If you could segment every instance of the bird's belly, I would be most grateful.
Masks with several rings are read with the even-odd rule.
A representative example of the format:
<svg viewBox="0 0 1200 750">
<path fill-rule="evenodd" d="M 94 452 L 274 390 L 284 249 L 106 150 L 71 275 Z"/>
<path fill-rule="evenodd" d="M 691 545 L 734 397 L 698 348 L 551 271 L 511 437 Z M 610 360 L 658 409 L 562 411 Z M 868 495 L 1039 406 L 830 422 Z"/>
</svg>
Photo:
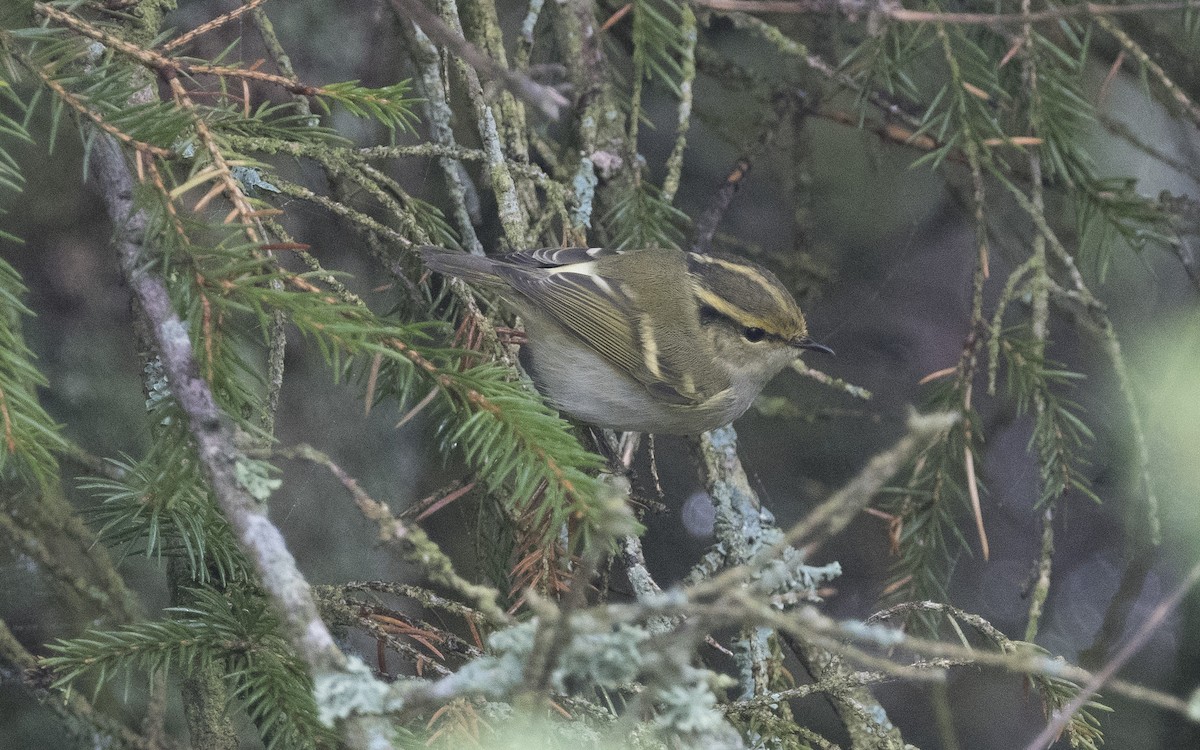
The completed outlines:
<svg viewBox="0 0 1200 750">
<path fill-rule="evenodd" d="M 645 386 L 616 367 L 599 354 L 578 346 L 561 346 L 543 341 L 529 347 L 530 369 L 536 386 L 559 411 L 582 422 L 609 429 L 666 434 L 695 434 L 727 424 L 744 412 L 751 401 L 739 402 L 728 389 L 699 404 L 670 404 L 655 400 Z"/>
</svg>

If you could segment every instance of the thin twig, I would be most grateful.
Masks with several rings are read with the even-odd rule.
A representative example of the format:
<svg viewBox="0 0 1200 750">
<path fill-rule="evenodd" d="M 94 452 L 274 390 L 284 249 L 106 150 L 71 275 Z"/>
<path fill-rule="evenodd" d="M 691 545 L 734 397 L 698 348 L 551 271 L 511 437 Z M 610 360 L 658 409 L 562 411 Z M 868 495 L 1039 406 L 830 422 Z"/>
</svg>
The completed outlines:
<svg viewBox="0 0 1200 750">
<path fill-rule="evenodd" d="M 1026 750 L 1043 750 L 1053 743 L 1075 716 L 1117 672 L 1147 643 L 1171 612 L 1177 607 L 1184 597 L 1200 580 L 1200 562 L 1197 562 L 1176 588 L 1158 604 L 1125 645 L 1104 668 L 1090 678 L 1071 702 L 1055 713 L 1052 719 L 1037 737 L 1026 746 Z"/>
<path fill-rule="evenodd" d="M 697 41 L 697 22 L 694 13 L 687 4 L 680 4 L 681 32 L 684 42 L 681 65 L 682 73 L 679 89 L 680 94 L 679 101 L 675 143 L 666 163 L 667 174 L 663 181 L 662 197 L 668 203 L 672 201 L 679 187 L 688 132 L 690 127 L 693 102 L 693 88 L 696 75 L 696 66 L 695 53 Z"/>
<path fill-rule="evenodd" d="M 1116 39 L 1119 44 L 1141 65 L 1152 74 L 1157 81 L 1186 113 L 1196 126 L 1200 128 L 1200 106 L 1187 93 L 1184 89 L 1174 82 L 1162 66 L 1155 62 L 1149 53 L 1111 19 L 1100 17 L 1095 19 L 1097 24 Z"/>
<path fill-rule="evenodd" d="M 190 42 L 200 36 L 235 20 L 247 12 L 255 9 L 262 5 L 267 0 L 246 0 L 245 4 L 203 24 L 162 45 L 162 52 L 169 52 Z"/>
<path fill-rule="evenodd" d="M 372 498 L 350 474 L 345 471 L 327 455 L 310 446 L 301 444 L 291 448 L 274 450 L 273 454 L 281 457 L 304 460 L 325 468 L 338 480 L 349 493 L 362 514 L 377 524 L 380 542 L 402 544 L 406 549 L 405 558 L 419 563 L 434 580 L 455 590 L 472 601 L 495 625 L 511 624 L 511 619 L 498 604 L 499 594 L 495 589 L 467 581 L 455 572 L 452 562 L 430 538 L 419 527 L 407 525 L 393 514 L 387 505 Z"/>
<path fill-rule="evenodd" d="M 1027 14 L 1014 13 L 1010 14 L 964 13 L 910 10 L 902 7 L 896 0 L 875 4 L 862 0 L 693 0 L 694 4 L 716 10 L 787 14 L 840 13 L 853 17 L 875 15 L 892 21 L 908 23 L 937 23 L 955 25 L 990 25 L 997 26 L 1058 21 L 1067 18 L 1086 16 L 1095 17 L 1181 11 L 1200 8 L 1200 2 L 1189 0 L 1181 2 L 1155 2 L 1124 5 L 1110 5 L 1087 3 Z"/>
<path fill-rule="evenodd" d="M 795 359 L 791 365 L 791 369 L 803 376 L 829 387 L 843 392 L 855 398 L 863 400 L 872 400 L 872 393 L 867 389 L 848 382 L 841 378 L 832 376 L 822 371 L 809 366 L 800 359 Z"/>
<path fill-rule="evenodd" d="M 553 121 L 558 119 L 561 111 L 569 105 L 568 99 L 554 89 L 537 83 L 528 77 L 504 67 L 483 53 L 463 37 L 461 32 L 454 30 L 419 0 L 389 0 L 401 18 L 408 18 L 420 25 L 431 38 L 449 48 L 462 60 L 481 75 L 502 84 L 516 95 L 531 104 Z"/>
<path fill-rule="evenodd" d="M 713 237 L 721 219 L 731 203 L 734 196 L 751 168 L 750 160 L 744 157 L 739 159 L 709 203 L 704 213 L 695 223 L 695 239 L 691 251 L 698 253 L 708 253 L 711 249 Z"/>
<path fill-rule="evenodd" d="M 423 96 L 423 104 L 431 140 L 445 149 L 458 149 L 453 129 L 453 113 L 450 105 L 447 85 L 443 78 L 438 48 L 420 26 L 403 23 L 401 29 L 408 39 L 407 47 L 417 69 L 416 83 Z M 448 193 L 454 207 L 454 216 L 464 249 L 473 254 L 483 255 L 483 248 L 475 232 L 480 210 L 478 194 L 459 157 L 439 154 L 437 160 L 445 179 Z M 479 155 L 482 161 L 488 156 L 480 150 Z"/>
</svg>

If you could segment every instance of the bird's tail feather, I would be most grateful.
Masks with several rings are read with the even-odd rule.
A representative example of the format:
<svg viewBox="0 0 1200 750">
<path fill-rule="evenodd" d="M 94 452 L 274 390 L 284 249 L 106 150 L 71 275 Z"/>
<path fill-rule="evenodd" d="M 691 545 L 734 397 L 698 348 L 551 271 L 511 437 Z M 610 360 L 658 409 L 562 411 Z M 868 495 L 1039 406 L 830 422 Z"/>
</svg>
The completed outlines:
<svg viewBox="0 0 1200 750">
<path fill-rule="evenodd" d="M 432 270 L 473 283 L 496 285 L 500 281 L 496 269 L 496 261 L 490 258 L 464 252 L 452 251 L 434 246 L 423 246 L 417 249 L 426 266 Z"/>
</svg>

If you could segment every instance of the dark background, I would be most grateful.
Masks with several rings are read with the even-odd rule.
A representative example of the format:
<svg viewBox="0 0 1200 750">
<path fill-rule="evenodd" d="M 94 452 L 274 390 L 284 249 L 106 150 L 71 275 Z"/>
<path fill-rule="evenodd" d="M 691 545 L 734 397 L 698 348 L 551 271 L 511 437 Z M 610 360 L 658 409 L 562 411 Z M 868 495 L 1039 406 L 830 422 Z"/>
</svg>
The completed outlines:
<svg viewBox="0 0 1200 750">
<path fill-rule="evenodd" d="M 751 412 L 737 423 L 743 461 L 764 502 L 785 526 L 799 518 L 901 432 L 907 408 L 926 397 L 919 378 L 956 362 L 968 326 L 975 229 L 954 195 L 966 178 L 952 165 L 940 173 L 908 166 L 920 153 L 815 117 L 804 124 L 806 159 L 796 162 L 797 149 L 780 147 L 757 162 L 719 229 L 762 252 L 784 279 L 797 262 L 828 275 L 794 274 L 814 337 L 838 351 L 834 359 L 807 358 L 817 368 L 871 390 L 875 398 L 861 402 L 785 371 L 766 393 L 794 397 L 804 416 L 784 419 Z M 0 221 L 26 243 L 0 247 L 30 287 L 26 335 L 50 384 L 43 402 L 71 439 L 99 456 L 140 455 L 150 438 L 130 323 L 129 296 L 116 271 L 107 222 L 91 186 L 81 183 L 81 148 L 67 131 L 49 154 L 44 147 L 17 147 L 29 184 Z M 1164 251 L 1119 249 L 1104 284 L 1089 276 L 1111 313 L 1132 370 L 1154 457 L 1154 482 L 1163 504 L 1165 541 L 1131 606 L 1125 634 L 1138 625 L 1200 555 L 1197 492 L 1200 488 L 1200 338 L 1196 295 L 1177 259 Z M 1055 315 L 1049 356 L 1086 375 L 1073 394 L 1095 434 L 1086 471 L 1103 503 L 1069 492 L 1057 522 L 1055 575 L 1038 644 L 1076 664 L 1093 641 L 1127 564 L 1129 518 L 1143 513 L 1126 410 L 1107 362 L 1092 339 Z M 458 470 L 438 458 L 429 425 L 419 418 L 397 431 L 398 408 L 385 404 L 364 417 L 362 394 L 355 386 L 335 385 L 318 352 L 292 336 L 278 428 L 281 445 L 307 442 L 328 453 L 375 497 L 399 510 L 443 485 Z M 978 390 L 987 439 L 984 512 L 993 554 L 982 561 L 969 517 L 961 520 L 972 550 L 962 557 L 951 586 L 953 604 L 984 616 L 1013 639 L 1024 632 L 1029 585 L 1040 542 L 1037 466 L 1026 450 L 1032 423 L 1003 398 L 989 399 Z M 374 532 L 328 475 L 305 464 L 286 463 L 271 511 L 312 583 L 404 577 L 393 558 L 374 548 Z M 268 10 L 303 79 L 320 82 L 356 79 L 373 86 L 409 76 L 373 3 L 268 5 Z M 681 577 L 708 546 L 706 501 L 686 441 L 663 438 L 658 445 L 666 508 L 649 516 L 645 548 L 650 567 L 664 586 Z M 960 747 L 982 750 L 1022 747 L 1043 724 L 1041 709 L 1017 677 L 963 669 L 949 685 Z M 840 560 L 844 571 L 826 607 L 837 617 L 863 618 L 876 609 L 890 563 L 884 522 L 865 514 L 813 561 Z M 86 624 L 62 607 L 25 559 L 0 551 L 0 614 L 28 647 L 78 633 Z M 1171 616 L 1120 676 L 1184 696 L 1200 683 L 1199 603 L 1194 595 Z M 351 273 L 350 285 L 380 310 L 390 304 L 385 275 L 370 259 L 359 237 L 321 211 L 283 201 L 292 231 L 328 267 Z M 1106 696 L 1117 710 L 1104 721 L 1109 748 L 1172 749 L 1200 746 L 1197 730 L 1172 714 Z M 1110 87 L 1105 107 L 1193 166 L 1200 166 L 1195 128 L 1174 121 L 1130 79 L 1121 75 Z M 693 125 L 677 206 L 697 217 L 741 151 L 702 121 Z M 1141 194 L 1195 194 L 1200 186 L 1097 131 L 1092 154 L 1107 173 L 1138 176 Z M 19 690 L 0 685 L 0 748 L 53 747 L 54 721 Z M 907 741 L 925 749 L 940 748 L 927 688 L 895 684 L 877 691 Z M 423 524 L 459 558 L 469 557 L 479 506 L 468 496 Z M 1029 241 L 1026 223 L 994 213 L 991 300 Z M 658 177 L 673 140 L 671 99 L 652 87 L 647 104 L 658 130 L 642 129 L 642 150 Z M 153 612 L 167 603 L 162 563 L 132 554 L 122 563 Z M 417 160 L 400 164 L 396 175 L 415 192 L 440 196 L 440 176 L 429 163 Z M 777 187 L 800 171 L 810 179 L 805 237 L 797 238 L 789 195 Z M 240 60 L 263 56 L 252 30 L 233 24 L 195 50 L 207 55 L 245 32 Z M 171 18 L 186 29 L 233 7 L 227 2 L 191 2 Z M 798 719 L 837 738 L 833 716 L 819 698 L 797 704 Z M 379 137 L 350 117 L 334 116 L 334 127 L 367 143 Z M 717 108 L 729 92 L 700 83 L 696 108 Z M 319 185 L 322 178 L 311 165 L 289 162 L 279 168 Z M 743 65 L 771 66 L 769 51 L 748 47 Z M 525 6 L 511 2 L 505 22 L 518 23 Z M 183 730 L 177 711 L 169 726 Z M 68 477 L 83 470 L 66 462 Z"/>
</svg>

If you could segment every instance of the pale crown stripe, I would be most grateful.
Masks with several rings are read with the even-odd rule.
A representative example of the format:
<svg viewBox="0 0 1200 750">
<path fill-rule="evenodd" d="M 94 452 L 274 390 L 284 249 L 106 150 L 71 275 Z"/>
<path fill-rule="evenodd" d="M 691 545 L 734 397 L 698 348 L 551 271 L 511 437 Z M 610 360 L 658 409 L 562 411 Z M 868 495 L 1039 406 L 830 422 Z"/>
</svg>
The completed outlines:
<svg viewBox="0 0 1200 750">
<path fill-rule="evenodd" d="M 770 294 L 774 301 L 783 308 L 790 307 L 789 301 L 775 285 L 756 269 L 746 265 L 711 256 L 692 254 L 693 258 L 701 262 L 720 266 L 729 271 L 743 275 L 751 280 Z"/>
</svg>

